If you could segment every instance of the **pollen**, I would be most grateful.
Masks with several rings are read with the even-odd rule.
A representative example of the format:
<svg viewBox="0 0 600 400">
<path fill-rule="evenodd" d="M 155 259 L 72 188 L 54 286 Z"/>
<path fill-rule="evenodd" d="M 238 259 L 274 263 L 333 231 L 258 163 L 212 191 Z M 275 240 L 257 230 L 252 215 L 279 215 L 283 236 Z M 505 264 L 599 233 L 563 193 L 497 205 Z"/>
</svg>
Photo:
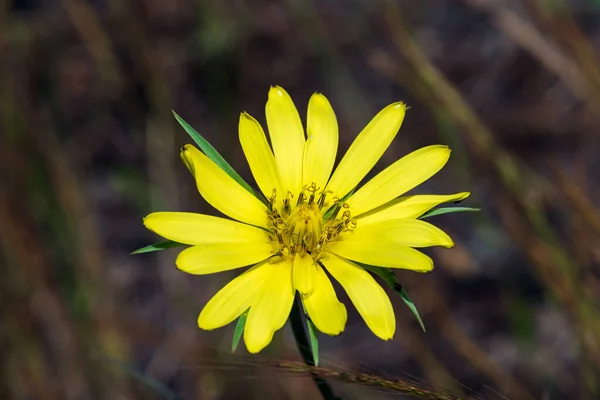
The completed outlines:
<svg viewBox="0 0 600 400">
<path fill-rule="evenodd" d="M 335 240 L 340 233 L 355 229 L 356 221 L 352 219 L 349 207 L 346 203 L 336 198 L 329 199 L 331 194 L 318 188 L 314 182 L 309 185 L 305 185 L 295 199 L 292 193 L 288 192 L 282 202 L 278 202 L 275 189 L 269 200 L 268 214 L 269 220 L 269 230 L 276 249 L 276 253 L 283 257 L 293 257 L 297 254 L 307 254 L 317 261 L 321 251 L 327 242 Z"/>
</svg>

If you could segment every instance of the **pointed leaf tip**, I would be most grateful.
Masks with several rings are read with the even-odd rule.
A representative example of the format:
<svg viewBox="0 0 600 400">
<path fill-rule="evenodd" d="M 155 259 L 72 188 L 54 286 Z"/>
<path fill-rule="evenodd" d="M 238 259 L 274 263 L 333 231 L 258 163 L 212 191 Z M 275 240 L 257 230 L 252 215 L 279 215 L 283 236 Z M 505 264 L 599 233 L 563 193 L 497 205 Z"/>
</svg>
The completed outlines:
<svg viewBox="0 0 600 400">
<path fill-rule="evenodd" d="M 392 288 L 402 299 L 411 311 L 417 320 L 423 331 L 426 332 L 424 324 L 416 307 L 404 289 L 391 269 L 363 264 L 359 264 L 364 268 L 382 278 L 390 288 Z"/>
<path fill-rule="evenodd" d="M 134 251 L 129 254 L 132 255 L 141 254 L 145 253 L 159 251 L 181 246 L 184 246 L 184 244 L 177 242 L 168 240 L 166 241 L 158 242 L 141 248 Z"/>
<path fill-rule="evenodd" d="M 177 121 L 194 141 L 206 156 L 217 165 L 246 190 L 262 201 L 264 200 L 233 168 L 207 140 L 174 111 L 172 112 Z"/>
<path fill-rule="evenodd" d="M 396 291 L 396 292 L 402 299 L 411 311 L 419 323 L 424 333 L 425 331 L 426 333 L 426 329 L 422 320 L 416 307 L 412 301 L 409 297 L 407 293 L 404 289 L 399 290 L 401 291 Z"/>
<path fill-rule="evenodd" d="M 319 349 L 317 331 L 316 327 L 309 318 L 307 318 L 308 332 L 311 345 L 311 350 L 313 358 L 314 366 L 319 366 Z"/>
<path fill-rule="evenodd" d="M 232 347 L 231 351 L 233 354 L 236 350 L 238 346 L 244 330 L 247 317 L 248 313 L 249 310 L 246 310 L 238 319 L 234 333 L 232 343 Z"/>
<path fill-rule="evenodd" d="M 465 207 L 442 207 L 428 212 L 418 218 L 423 219 L 428 218 L 434 216 L 458 212 L 478 212 L 483 210 L 479 208 Z"/>
</svg>

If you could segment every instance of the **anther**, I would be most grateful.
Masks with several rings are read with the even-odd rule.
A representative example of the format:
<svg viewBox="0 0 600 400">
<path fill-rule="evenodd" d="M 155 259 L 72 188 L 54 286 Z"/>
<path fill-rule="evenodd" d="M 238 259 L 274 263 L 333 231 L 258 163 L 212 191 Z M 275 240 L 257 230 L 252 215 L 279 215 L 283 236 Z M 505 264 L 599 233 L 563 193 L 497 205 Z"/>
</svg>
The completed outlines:
<svg viewBox="0 0 600 400">
<path fill-rule="evenodd" d="M 283 209 L 284 215 L 290 215 L 291 211 L 291 200 L 293 199 L 293 195 L 292 193 L 288 191 L 286 198 L 284 200 Z"/>
<path fill-rule="evenodd" d="M 299 206 L 301 206 L 304 202 L 305 196 L 305 192 L 303 191 L 301 191 L 298 197 L 296 205 Z"/>
<path fill-rule="evenodd" d="M 268 200 L 268 208 L 269 212 L 273 212 L 275 208 L 276 194 L 276 189 L 273 189 L 272 194 L 267 200 Z"/>
<path fill-rule="evenodd" d="M 321 192 L 321 194 L 319 196 L 318 202 L 317 202 L 319 209 L 322 209 L 324 205 L 325 201 L 325 196 L 326 198 L 325 192 Z"/>
<path fill-rule="evenodd" d="M 313 203 L 314 205 L 314 200 L 316 196 L 316 193 L 318 190 L 315 183 L 312 183 L 308 190 L 311 194 L 308 203 L 312 205 Z"/>
</svg>

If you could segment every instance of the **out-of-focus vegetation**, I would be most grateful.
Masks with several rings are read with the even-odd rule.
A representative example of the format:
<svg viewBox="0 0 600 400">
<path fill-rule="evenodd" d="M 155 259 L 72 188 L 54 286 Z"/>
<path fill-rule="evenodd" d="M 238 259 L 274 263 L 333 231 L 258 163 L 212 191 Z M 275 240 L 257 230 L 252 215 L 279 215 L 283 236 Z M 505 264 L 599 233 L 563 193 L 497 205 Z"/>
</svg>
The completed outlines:
<svg viewBox="0 0 600 400">
<path fill-rule="evenodd" d="M 196 329 L 196 317 L 204 303 L 236 272 L 207 276 L 188 276 L 173 268 L 177 249 L 131 257 L 128 253 L 157 239 L 140 224 L 143 216 L 154 210 L 214 212 L 200 197 L 178 154 L 179 146 L 190 141 L 171 115 L 172 108 L 198 130 L 249 180 L 250 175 L 237 139 L 237 118 L 243 109 L 264 122 L 264 106 L 269 85 L 284 85 L 303 111 L 312 92 L 326 93 L 336 110 L 341 128 L 340 153 L 379 108 L 401 99 L 411 106 L 399 135 L 376 170 L 424 144 L 448 143 L 454 151 L 446 169 L 417 190 L 424 193 L 474 192 L 467 204 L 484 208 L 484 212 L 433 217 L 457 241 L 456 249 L 431 249 L 437 268 L 427 275 L 399 271 L 398 276 L 419 309 L 428 330 L 425 334 L 399 298 L 392 296 L 400 324 L 394 341 L 381 342 L 370 333 L 339 289 L 340 298 L 349 304 L 350 320 L 343 336 L 320 339 L 322 365 L 421 382 L 456 393 L 491 399 L 591 399 L 600 397 L 600 216 L 598 212 L 600 157 L 600 4 L 591 0 L 464 0 L 306 1 L 12 0 L 0 4 L 0 399 L 152 399 L 317 398 L 318 393 L 302 367 L 273 359 L 299 360 L 289 328 L 282 331 L 268 349 L 257 356 L 229 352 L 233 326 L 211 333 Z M 365 387 L 355 375 L 323 371 L 342 398 L 400 398 L 379 388 Z"/>
</svg>

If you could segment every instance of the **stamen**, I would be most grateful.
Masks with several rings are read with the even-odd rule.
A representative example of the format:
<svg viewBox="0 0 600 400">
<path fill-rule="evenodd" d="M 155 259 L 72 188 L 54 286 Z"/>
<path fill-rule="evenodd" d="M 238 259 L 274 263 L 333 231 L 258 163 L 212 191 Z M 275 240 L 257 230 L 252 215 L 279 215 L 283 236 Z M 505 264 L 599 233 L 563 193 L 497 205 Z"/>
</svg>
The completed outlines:
<svg viewBox="0 0 600 400">
<path fill-rule="evenodd" d="M 277 189 L 273 189 L 273 191 L 271 195 L 272 196 L 268 198 L 269 202 L 269 211 L 273 211 L 275 208 L 275 201 L 277 198 Z"/>
<path fill-rule="evenodd" d="M 272 240 L 276 243 L 276 254 L 282 257 L 292 257 L 296 254 L 303 253 L 309 254 L 316 260 L 328 241 L 334 240 L 341 233 L 355 229 L 356 221 L 352 219 L 349 205 L 334 197 L 332 214 L 324 221 L 322 210 L 331 191 L 322 191 L 314 182 L 306 186 L 299 192 L 294 207 L 292 201 L 295 194 L 288 192 L 280 209 L 276 205 L 276 190 L 269 199 L 268 214 L 269 228 Z"/>
<path fill-rule="evenodd" d="M 319 209 L 322 209 L 324 205 L 326 197 L 326 193 L 328 193 L 324 191 L 320 193 L 319 198 L 317 204 L 318 202 Z"/>
<path fill-rule="evenodd" d="M 284 215 L 290 215 L 291 211 L 291 200 L 293 199 L 293 195 L 292 193 L 288 191 L 286 198 L 284 199 L 283 206 L 283 211 Z"/>
<path fill-rule="evenodd" d="M 296 205 L 299 206 L 303 204 L 304 202 L 305 196 L 305 192 L 303 191 L 305 190 L 301 191 L 298 197 Z"/>
</svg>

